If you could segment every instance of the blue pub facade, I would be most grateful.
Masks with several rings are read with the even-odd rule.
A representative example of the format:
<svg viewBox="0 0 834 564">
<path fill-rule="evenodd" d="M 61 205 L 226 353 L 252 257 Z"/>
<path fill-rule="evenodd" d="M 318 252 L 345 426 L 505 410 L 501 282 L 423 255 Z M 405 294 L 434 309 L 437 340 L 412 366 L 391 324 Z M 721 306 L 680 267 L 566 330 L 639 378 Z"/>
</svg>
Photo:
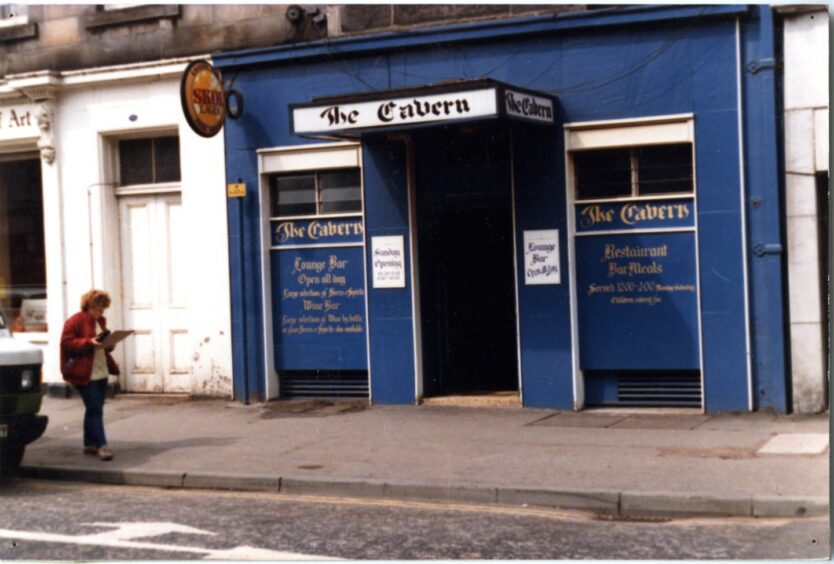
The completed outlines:
<svg viewBox="0 0 834 564">
<path fill-rule="evenodd" d="M 565 409 L 612 405 L 696 407 L 708 413 L 788 408 L 780 187 L 782 181 L 778 86 L 773 64 L 780 45 L 768 6 L 645 6 L 425 28 L 215 55 L 214 62 L 245 100 L 244 115 L 225 124 L 227 182 L 246 184 L 246 197 L 229 199 L 235 396 L 244 400 L 316 396 L 367 397 L 375 404 L 413 404 L 430 397 L 491 392 L 517 393 L 523 406 Z"/>
</svg>

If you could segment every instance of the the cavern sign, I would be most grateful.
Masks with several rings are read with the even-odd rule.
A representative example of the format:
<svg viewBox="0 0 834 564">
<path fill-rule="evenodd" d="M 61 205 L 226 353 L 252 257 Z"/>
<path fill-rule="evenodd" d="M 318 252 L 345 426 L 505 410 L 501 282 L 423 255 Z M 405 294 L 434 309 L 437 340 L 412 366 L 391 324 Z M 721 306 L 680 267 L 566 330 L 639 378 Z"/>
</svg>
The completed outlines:
<svg viewBox="0 0 834 564">
<path fill-rule="evenodd" d="M 554 100 L 542 94 L 536 95 L 506 88 L 497 83 L 490 82 L 488 87 L 435 93 L 430 86 L 408 96 L 392 94 L 391 98 L 381 98 L 377 95 L 371 100 L 358 96 L 348 101 L 344 98 L 333 99 L 333 103 L 305 104 L 291 105 L 294 133 L 320 133 L 402 126 L 439 122 L 448 122 L 506 116 L 512 118 L 530 120 L 542 123 L 554 123 Z"/>
</svg>

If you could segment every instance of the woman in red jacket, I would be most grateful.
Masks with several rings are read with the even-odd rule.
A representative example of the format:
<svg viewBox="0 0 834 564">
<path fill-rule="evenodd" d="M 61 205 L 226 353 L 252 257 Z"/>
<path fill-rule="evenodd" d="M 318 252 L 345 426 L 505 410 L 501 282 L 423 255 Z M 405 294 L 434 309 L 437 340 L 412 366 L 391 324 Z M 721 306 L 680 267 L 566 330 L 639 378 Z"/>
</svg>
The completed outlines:
<svg viewBox="0 0 834 564">
<path fill-rule="evenodd" d="M 97 456 L 104 461 L 112 460 L 113 455 L 107 444 L 103 422 L 103 406 L 106 395 L 109 374 L 119 374 L 118 366 L 110 354 L 112 347 L 105 349 L 96 338 L 100 331 L 106 330 L 106 320 L 102 314 L 110 306 L 111 300 L 108 293 L 93 289 L 84 294 L 81 299 L 81 311 L 73 315 L 65 322 L 61 337 L 60 354 L 61 370 L 64 380 L 73 385 L 81 396 L 85 405 L 84 428 L 84 453 Z"/>
</svg>

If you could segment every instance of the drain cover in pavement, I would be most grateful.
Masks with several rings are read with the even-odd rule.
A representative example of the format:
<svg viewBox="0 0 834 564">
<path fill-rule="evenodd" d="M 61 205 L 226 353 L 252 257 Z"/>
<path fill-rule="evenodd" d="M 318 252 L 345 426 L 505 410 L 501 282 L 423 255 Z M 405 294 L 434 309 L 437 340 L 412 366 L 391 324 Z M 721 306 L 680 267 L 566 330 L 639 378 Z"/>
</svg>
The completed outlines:
<svg viewBox="0 0 834 564">
<path fill-rule="evenodd" d="M 827 449 L 829 442 L 829 438 L 827 434 L 821 433 L 809 433 L 803 434 L 798 433 L 794 434 L 777 434 L 758 450 L 758 454 L 821 454 Z"/>
</svg>

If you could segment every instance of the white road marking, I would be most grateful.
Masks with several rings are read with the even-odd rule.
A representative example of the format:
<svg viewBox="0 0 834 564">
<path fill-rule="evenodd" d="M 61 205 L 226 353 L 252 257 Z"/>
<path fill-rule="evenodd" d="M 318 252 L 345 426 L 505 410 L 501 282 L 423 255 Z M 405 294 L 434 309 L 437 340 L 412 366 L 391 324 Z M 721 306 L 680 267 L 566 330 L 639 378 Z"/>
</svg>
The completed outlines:
<svg viewBox="0 0 834 564">
<path fill-rule="evenodd" d="M 171 545 L 137 541 L 131 539 L 177 533 L 215 536 L 216 534 L 176 523 L 158 522 L 112 523 L 99 523 L 86 524 L 101 527 L 112 527 L 114 530 L 86 535 L 68 535 L 40 532 L 0 529 L 0 538 L 80 545 L 103 546 L 114 548 L 139 549 L 198 554 L 204 554 L 204 559 L 217 560 L 336 560 L 336 558 L 280 551 L 244 546 L 240 546 L 229 549 L 212 549 L 179 545 Z"/>
</svg>

